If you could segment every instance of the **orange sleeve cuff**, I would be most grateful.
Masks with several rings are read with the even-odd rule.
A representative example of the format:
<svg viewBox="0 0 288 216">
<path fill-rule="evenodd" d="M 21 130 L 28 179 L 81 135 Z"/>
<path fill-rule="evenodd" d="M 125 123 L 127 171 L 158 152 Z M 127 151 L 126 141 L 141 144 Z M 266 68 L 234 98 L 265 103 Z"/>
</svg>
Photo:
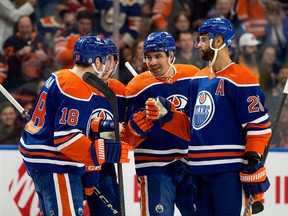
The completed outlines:
<svg viewBox="0 0 288 216">
<path fill-rule="evenodd" d="M 253 135 L 247 136 L 246 141 L 246 145 L 245 152 L 250 152 L 248 151 L 256 152 L 262 155 L 263 157 L 264 151 L 265 149 L 272 134 L 273 133 L 269 133 L 259 136 Z"/>
<path fill-rule="evenodd" d="M 125 125 L 124 140 L 125 142 L 130 143 L 128 144 L 134 147 L 132 148 L 135 148 L 145 140 L 147 136 L 141 138 L 132 132 L 131 131 L 131 130 L 128 124 Z"/>
<path fill-rule="evenodd" d="M 166 131 L 175 135 L 181 138 L 182 139 L 189 141 L 190 139 L 190 122 L 186 114 L 178 111 L 174 111 L 173 117 L 172 120 L 164 124 L 161 128 Z M 181 126 L 181 127 L 179 126 L 180 124 Z"/>
</svg>

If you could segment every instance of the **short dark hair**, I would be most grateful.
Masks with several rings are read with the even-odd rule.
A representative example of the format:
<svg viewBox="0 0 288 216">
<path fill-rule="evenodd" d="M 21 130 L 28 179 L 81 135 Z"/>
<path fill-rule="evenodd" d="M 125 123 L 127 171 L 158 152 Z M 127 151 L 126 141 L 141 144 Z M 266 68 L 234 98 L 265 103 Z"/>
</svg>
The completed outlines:
<svg viewBox="0 0 288 216">
<path fill-rule="evenodd" d="M 89 20 L 93 21 L 93 14 L 88 11 L 84 10 L 82 10 L 78 12 L 76 18 L 77 22 L 78 21 L 82 19 L 91 19 Z"/>
</svg>

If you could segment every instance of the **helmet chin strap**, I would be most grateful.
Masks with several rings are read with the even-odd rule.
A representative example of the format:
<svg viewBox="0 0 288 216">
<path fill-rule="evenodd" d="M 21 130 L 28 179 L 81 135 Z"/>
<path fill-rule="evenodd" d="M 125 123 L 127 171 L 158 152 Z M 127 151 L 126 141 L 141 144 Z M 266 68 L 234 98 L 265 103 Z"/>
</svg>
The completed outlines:
<svg viewBox="0 0 288 216">
<path fill-rule="evenodd" d="M 101 78 L 105 70 L 105 65 L 103 65 L 103 70 L 102 71 L 98 71 L 94 63 L 93 62 L 92 66 L 94 70 L 98 75 L 99 78 Z"/>
<path fill-rule="evenodd" d="M 216 49 L 218 48 L 214 48 L 212 47 L 213 39 L 210 39 L 210 48 L 216 52 L 214 52 L 214 56 L 212 60 L 212 61 L 209 62 L 209 64 L 211 67 L 211 69 L 214 64 L 217 58 L 219 50 L 220 50 L 226 46 L 226 45 L 224 42 L 223 44 L 220 48 Z"/>
</svg>

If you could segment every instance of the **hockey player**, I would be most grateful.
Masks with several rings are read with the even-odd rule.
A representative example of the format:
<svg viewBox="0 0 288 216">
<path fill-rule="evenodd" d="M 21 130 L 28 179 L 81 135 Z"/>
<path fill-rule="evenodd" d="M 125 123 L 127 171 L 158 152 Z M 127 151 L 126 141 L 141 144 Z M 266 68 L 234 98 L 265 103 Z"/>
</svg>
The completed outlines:
<svg viewBox="0 0 288 216">
<path fill-rule="evenodd" d="M 29 175 L 32 177 L 39 200 L 41 215 L 83 215 L 83 198 L 81 176 L 86 169 L 91 170 L 104 163 L 124 163 L 129 161 L 127 155 L 130 148 L 127 143 L 113 140 L 98 139 L 91 141 L 88 137 L 91 126 L 91 120 L 98 111 L 99 104 L 109 110 L 110 106 L 107 99 L 97 90 L 86 83 L 82 79 L 82 75 L 87 71 L 92 71 L 96 74 L 103 72 L 110 65 L 111 60 L 107 59 L 106 45 L 101 40 L 91 36 L 83 36 L 78 39 L 74 48 L 74 59 L 75 65 L 71 70 L 65 69 L 52 73 L 45 83 L 39 95 L 34 107 L 30 118 L 21 137 L 19 149 L 21 153 Z M 102 108 L 103 114 L 106 109 Z"/>
<path fill-rule="evenodd" d="M 189 85 L 189 95 L 186 112 L 191 121 L 191 138 L 188 155 L 190 171 L 197 179 L 198 200 L 197 205 L 197 215 L 213 216 L 228 215 L 243 215 L 248 196 L 251 194 L 255 195 L 254 201 L 262 199 L 270 184 L 266 174 L 265 166 L 260 161 L 271 134 L 271 123 L 264 104 L 265 97 L 255 76 L 246 68 L 232 62 L 228 53 L 228 48 L 231 44 L 235 33 L 232 23 L 228 19 L 216 17 L 204 21 L 198 30 L 199 36 L 197 44 L 201 58 L 210 62 L 210 65 L 199 71 L 192 79 Z M 146 108 L 146 117 L 156 119 L 159 113 L 165 112 L 169 114 L 173 112 L 173 119 L 168 123 L 174 123 L 180 127 L 179 120 L 183 117 L 183 113 L 174 112 L 164 98 L 149 99 Z M 163 128 L 169 130 L 164 124 Z"/>
<path fill-rule="evenodd" d="M 86 197 L 90 212 L 90 216 L 103 216 L 101 215 L 109 216 L 113 216 L 116 211 L 120 212 L 120 202 L 119 187 L 116 176 L 115 167 L 113 163 L 105 163 L 101 165 L 101 170 L 92 172 L 86 172 L 83 177 L 83 184 L 85 188 Z M 108 58 L 110 59 L 111 63 L 99 76 L 113 91 L 116 94 L 117 98 L 119 117 L 119 122 L 124 122 L 125 100 L 124 94 L 125 92 L 125 85 L 119 81 L 115 79 L 111 78 L 116 71 L 119 59 L 118 50 L 116 46 L 113 41 L 108 38 L 100 39 L 105 45 L 107 49 L 108 53 Z M 105 115 L 101 112 L 97 112 L 92 121 L 92 129 L 94 136 L 98 136 L 105 139 L 111 139 L 115 138 L 114 131 L 114 123 L 110 115 Z M 94 187 L 107 199 L 112 206 L 107 206 L 94 191 Z M 123 128 L 120 124 L 120 129 Z M 102 106 L 100 104 L 99 108 Z"/>
<path fill-rule="evenodd" d="M 125 131 L 125 138 L 135 147 L 134 154 L 137 175 L 141 190 L 141 216 L 155 216 L 157 215 L 170 216 L 174 215 L 174 203 L 176 205 L 183 216 L 192 215 L 194 211 L 193 192 L 194 194 L 193 180 L 189 174 L 185 171 L 185 159 L 187 156 L 190 134 L 183 132 L 180 127 L 176 128 L 169 123 L 166 124 L 175 130 L 171 133 L 165 131 L 160 127 L 171 117 L 164 118 L 158 121 L 154 121 L 146 118 L 144 110 L 146 100 L 151 97 L 161 96 L 174 103 L 169 104 L 173 110 L 183 110 L 187 102 L 187 89 L 189 82 L 192 77 L 199 69 L 191 65 L 173 65 L 176 50 L 174 38 L 166 32 L 156 32 L 151 34 L 145 39 L 143 52 L 145 61 L 149 70 L 136 76 L 128 83 L 125 93 L 128 103 L 127 115 L 129 118 L 128 125 Z M 187 122 L 188 127 L 190 122 Z"/>
</svg>

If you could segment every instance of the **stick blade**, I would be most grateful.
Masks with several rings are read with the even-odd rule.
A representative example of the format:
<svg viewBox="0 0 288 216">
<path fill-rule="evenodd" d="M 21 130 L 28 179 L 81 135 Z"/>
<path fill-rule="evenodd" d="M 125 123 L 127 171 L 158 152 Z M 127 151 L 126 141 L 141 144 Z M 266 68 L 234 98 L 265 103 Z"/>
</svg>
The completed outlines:
<svg viewBox="0 0 288 216">
<path fill-rule="evenodd" d="M 109 99 L 110 98 L 114 95 L 114 92 L 99 78 L 94 74 L 90 72 L 85 72 L 82 78 L 84 81 L 98 90 L 106 97 Z"/>
</svg>

